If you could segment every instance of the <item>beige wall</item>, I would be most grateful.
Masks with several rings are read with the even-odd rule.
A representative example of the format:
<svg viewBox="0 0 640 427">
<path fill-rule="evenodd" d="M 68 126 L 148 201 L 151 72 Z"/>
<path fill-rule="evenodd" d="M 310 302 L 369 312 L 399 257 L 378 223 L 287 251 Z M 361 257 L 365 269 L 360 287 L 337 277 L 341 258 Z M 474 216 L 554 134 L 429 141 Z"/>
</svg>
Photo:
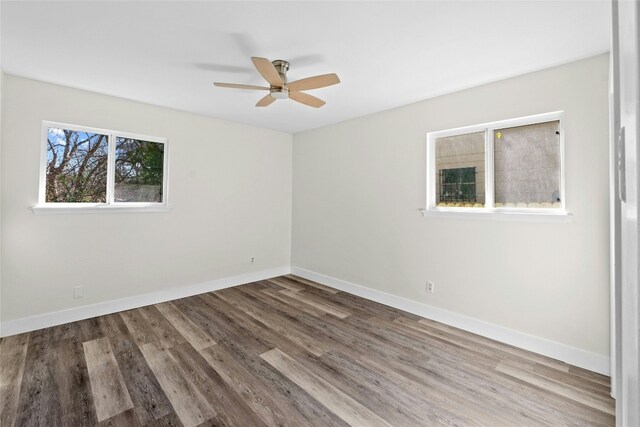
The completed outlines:
<svg viewBox="0 0 640 427">
<path fill-rule="evenodd" d="M 295 135 L 293 149 L 294 172 L 292 265 L 424 303 L 599 354 L 609 354 L 608 175 L 608 59 L 605 55 L 455 93 L 396 109 Z M 426 132 L 435 131 L 554 111 L 565 110 L 567 208 L 575 215 L 569 224 L 435 218 L 424 218 L 418 210 L 425 207 Z M 433 295 L 424 291 L 426 279 L 436 282 Z"/>
<path fill-rule="evenodd" d="M 5 108 L 2 132 L 2 212 L 2 321 L 203 282 L 250 272 L 289 265 L 290 259 L 291 201 L 291 135 L 6 75 L 2 87 Z M 170 141 L 169 200 L 173 208 L 169 213 L 148 213 L 33 215 L 29 208 L 37 203 L 42 120 L 46 120 L 165 137 Z M 72 300 L 74 286 L 85 286 L 85 299 Z M 250 257 L 255 257 L 255 264 L 250 264 Z"/>
</svg>

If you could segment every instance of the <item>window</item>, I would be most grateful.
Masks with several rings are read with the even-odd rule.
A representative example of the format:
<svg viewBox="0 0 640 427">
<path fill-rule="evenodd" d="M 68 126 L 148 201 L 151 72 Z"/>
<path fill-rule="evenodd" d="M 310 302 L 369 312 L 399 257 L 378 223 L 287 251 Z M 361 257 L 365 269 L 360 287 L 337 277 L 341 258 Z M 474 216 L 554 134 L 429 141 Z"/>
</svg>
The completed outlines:
<svg viewBox="0 0 640 427">
<path fill-rule="evenodd" d="M 167 202 L 167 151 L 168 145 L 166 139 L 43 121 L 43 157 L 41 169 L 39 205 L 33 211 L 51 208 L 85 211 L 89 209 L 109 208 L 106 210 L 166 210 Z"/>
<path fill-rule="evenodd" d="M 466 134 L 446 136 L 435 140 L 435 158 L 437 173 L 437 185 L 439 189 L 436 202 L 437 206 L 460 207 L 482 207 L 485 202 L 484 174 L 486 169 L 485 164 L 485 139 L 484 132 L 475 132 Z"/>
<path fill-rule="evenodd" d="M 439 169 L 439 202 L 444 202 L 456 203 L 456 206 L 463 206 L 473 207 L 476 203 L 481 206 L 478 202 L 479 198 L 476 189 L 476 167 L 469 167 L 465 168 Z"/>
<path fill-rule="evenodd" d="M 163 196 L 164 145 L 164 143 L 148 141 L 117 136 L 115 152 L 115 173 L 114 202 L 140 202 L 161 203 Z"/>
<path fill-rule="evenodd" d="M 558 112 L 450 130 L 428 133 L 427 138 L 427 208 L 424 215 L 472 214 L 525 214 L 566 216 L 564 195 L 562 113 Z"/>
<path fill-rule="evenodd" d="M 108 156 L 108 135 L 101 133 L 89 132 L 58 127 L 47 127 L 47 136 L 46 179 L 45 203 L 106 203 Z"/>
</svg>

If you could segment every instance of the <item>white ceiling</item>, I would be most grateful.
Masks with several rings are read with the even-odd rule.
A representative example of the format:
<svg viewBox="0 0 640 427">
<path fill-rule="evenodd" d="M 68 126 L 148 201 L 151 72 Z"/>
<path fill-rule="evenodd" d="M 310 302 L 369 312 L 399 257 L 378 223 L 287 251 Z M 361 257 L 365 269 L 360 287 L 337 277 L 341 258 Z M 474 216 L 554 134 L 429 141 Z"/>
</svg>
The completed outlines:
<svg viewBox="0 0 640 427">
<path fill-rule="evenodd" d="M 609 50 L 610 6 L 608 1 L 537 1 L 405 2 L 135 2 L 1 2 L 2 69 L 12 74 L 293 133 L 388 109 L 449 92 L 595 55 Z M 266 109 L 253 106 L 264 93 L 212 87 L 212 81 L 264 84 L 250 62 L 251 55 L 291 61 L 289 80 L 336 71 L 343 83 L 308 92 L 327 101 L 327 105 L 317 110 L 288 100 L 278 101 Z"/>
</svg>

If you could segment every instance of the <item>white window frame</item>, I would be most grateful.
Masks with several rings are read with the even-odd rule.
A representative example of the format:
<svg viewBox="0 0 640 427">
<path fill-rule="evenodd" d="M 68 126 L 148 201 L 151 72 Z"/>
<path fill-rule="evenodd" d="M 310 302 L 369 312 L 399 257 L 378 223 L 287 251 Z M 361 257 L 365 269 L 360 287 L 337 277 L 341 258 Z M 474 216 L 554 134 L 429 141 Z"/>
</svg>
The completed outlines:
<svg viewBox="0 0 640 427">
<path fill-rule="evenodd" d="M 566 210 L 565 167 L 564 143 L 565 139 L 564 124 L 564 111 L 547 113 L 493 122 L 427 133 L 427 146 L 426 209 L 421 210 L 425 217 L 435 217 L 522 220 L 534 221 L 569 222 L 573 216 Z M 494 207 L 494 169 L 493 130 L 543 123 L 552 121 L 559 121 L 560 177 L 560 208 L 524 208 Z M 485 132 L 485 207 L 480 208 L 464 207 L 441 207 L 436 205 L 436 158 L 435 151 L 437 139 L 446 137 L 469 134 L 477 132 Z"/>
<path fill-rule="evenodd" d="M 169 210 L 168 191 L 169 141 L 165 138 L 138 134 L 69 124 L 49 121 L 42 121 L 40 173 L 39 184 L 39 195 L 38 204 L 30 209 L 35 214 L 97 213 L 136 212 L 165 212 Z M 75 131 L 107 135 L 108 143 L 106 203 L 72 203 L 46 202 L 47 156 L 48 128 L 61 128 Z M 121 137 L 164 144 L 163 173 L 163 183 L 162 202 L 118 202 L 114 200 L 115 176 L 115 149 L 117 137 Z"/>
</svg>

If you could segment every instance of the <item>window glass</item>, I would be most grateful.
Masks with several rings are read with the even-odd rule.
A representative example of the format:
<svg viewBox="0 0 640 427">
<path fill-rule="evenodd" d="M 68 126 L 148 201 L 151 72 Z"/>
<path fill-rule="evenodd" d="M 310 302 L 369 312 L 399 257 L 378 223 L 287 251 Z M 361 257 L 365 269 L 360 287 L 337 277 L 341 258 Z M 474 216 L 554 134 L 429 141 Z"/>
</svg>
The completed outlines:
<svg viewBox="0 0 640 427">
<path fill-rule="evenodd" d="M 478 132 L 468 134 L 445 137 L 436 139 L 435 153 L 436 171 L 436 205 L 442 207 L 483 207 L 485 203 L 485 132 Z"/>
<path fill-rule="evenodd" d="M 494 150 L 494 175 L 495 207 L 520 208 L 561 208 L 560 192 L 561 170 L 559 126 L 559 120 L 550 122 L 493 130 Z"/>
<path fill-rule="evenodd" d="M 46 202 L 77 203 L 106 203 L 108 140 L 108 135 L 59 128 L 48 127 L 47 132 Z"/>
<path fill-rule="evenodd" d="M 163 201 L 163 186 L 164 144 L 122 137 L 117 137 L 115 151 L 115 177 L 114 202 L 155 202 L 159 203 Z"/>
</svg>

